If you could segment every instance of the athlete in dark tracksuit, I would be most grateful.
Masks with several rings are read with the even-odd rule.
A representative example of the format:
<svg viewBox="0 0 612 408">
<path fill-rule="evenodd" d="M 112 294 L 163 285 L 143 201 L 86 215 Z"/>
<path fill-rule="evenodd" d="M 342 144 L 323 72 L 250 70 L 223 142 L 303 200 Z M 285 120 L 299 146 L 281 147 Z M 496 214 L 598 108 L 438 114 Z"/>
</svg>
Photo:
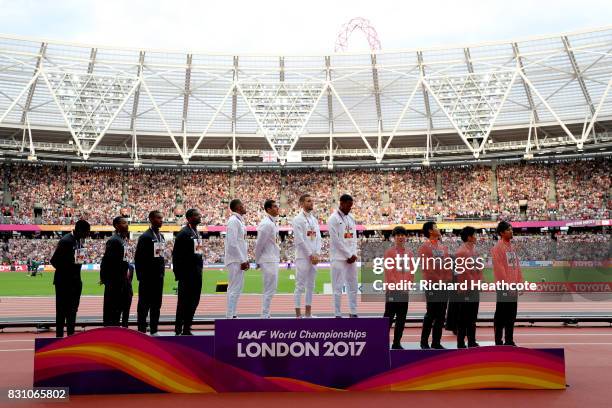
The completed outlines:
<svg viewBox="0 0 612 408">
<path fill-rule="evenodd" d="M 113 218 L 113 226 L 115 229 L 115 233 L 106 243 L 105 250 L 100 267 L 100 282 L 105 285 L 103 311 L 103 321 L 105 326 L 119 326 L 121 322 L 121 317 L 125 307 L 125 299 L 130 297 L 131 288 L 130 265 L 128 259 L 127 239 L 129 235 L 127 219 L 120 216 Z"/>
<path fill-rule="evenodd" d="M 135 261 L 136 273 L 139 284 L 138 290 L 139 294 L 137 311 L 138 315 L 138 331 L 145 333 L 147 326 L 147 316 L 150 315 L 150 332 L 153 336 L 158 330 L 158 326 L 162 302 L 165 267 L 165 260 L 164 256 L 165 242 L 163 235 L 159 231 L 163 222 L 163 215 L 158 211 L 152 211 L 149 215 L 149 219 L 151 223 L 151 227 L 139 237 L 135 254 Z"/>
<path fill-rule="evenodd" d="M 78 310 L 82 288 L 81 271 L 81 267 L 85 257 L 85 250 L 83 247 L 83 241 L 89 235 L 90 227 L 89 223 L 83 220 L 79 220 L 75 225 L 74 232 L 67 234 L 61 238 L 50 261 L 55 270 L 53 283 L 55 287 L 56 297 L 56 337 L 63 337 L 65 325 L 67 330 L 67 335 L 73 335 L 75 330 L 76 315 Z"/>
<path fill-rule="evenodd" d="M 178 298 L 176 315 L 175 330 L 175 335 L 191 335 L 191 328 L 194 315 L 200 300 L 202 284 L 202 279 L 203 257 L 201 251 L 196 250 L 200 237 L 197 231 L 197 226 L 200 222 L 201 217 L 199 212 L 194 209 L 186 211 L 186 216 L 188 224 L 180 231 L 176 237 L 172 256 L 173 260 L 173 270 L 175 275 L 175 279 L 179 282 L 178 289 Z"/>
</svg>

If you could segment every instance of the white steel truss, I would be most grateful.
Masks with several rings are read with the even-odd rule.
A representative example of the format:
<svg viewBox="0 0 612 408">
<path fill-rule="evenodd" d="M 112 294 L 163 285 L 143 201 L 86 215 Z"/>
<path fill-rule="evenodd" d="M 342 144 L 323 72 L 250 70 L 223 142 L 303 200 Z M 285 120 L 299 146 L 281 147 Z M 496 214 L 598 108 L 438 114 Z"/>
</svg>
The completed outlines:
<svg viewBox="0 0 612 408">
<path fill-rule="evenodd" d="M 424 160 L 452 151 L 469 151 L 475 158 L 490 153 L 492 146 L 515 143 L 517 154 L 528 154 L 544 140 L 566 146 L 569 140 L 577 151 L 600 144 L 602 132 L 608 134 L 612 115 L 612 27 L 585 32 L 467 47 L 360 55 L 346 54 L 323 56 L 226 56 L 124 49 L 116 50 L 0 36 L 0 131 L 7 135 L 22 131 L 32 154 L 42 155 L 53 137 L 72 140 L 71 150 L 85 159 L 124 145 L 127 158 L 139 157 L 143 153 L 170 145 L 184 164 L 207 156 L 207 150 L 225 151 L 233 164 L 248 150 L 273 150 L 282 165 L 290 151 L 325 150 L 330 163 L 343 155 L 362 154 L 379 162 L 418 149 Z"/>
<path fill-rule="evenodd" d="M 42 74 L 75 140 L 85 159 L 88 158 L 102 139 L 117 115 L 135 90 L 139 82 L 139 78 L 120 75 L 112 76 L 56 71 L 44 69 Z"/>
<path fill-rule="evenodd" d="M 285 162 L 287 155 L 295 145 L 314 109 L 321 98 L 325 89 L 324 84 L 312 83 L 292 83 L 282 82 L 272 83 L 271 82 L 239 82 L 237 86 L 246 101 L 251 112 L 255 117 L 262 132 L 281 163 Z"/>
<path fill-rule="evenodd" d="M 483 149 L 492 129 L 496 119 L 505 102 L 517 75 L 517 71 L 494 71 L 482 73 L 470 73 L 459 76 L 448 76 L 427 78 L 425 84 L 438 104 L 443 110 L 465 143 L 473 152 L 476 158 Z"/>
</svg>

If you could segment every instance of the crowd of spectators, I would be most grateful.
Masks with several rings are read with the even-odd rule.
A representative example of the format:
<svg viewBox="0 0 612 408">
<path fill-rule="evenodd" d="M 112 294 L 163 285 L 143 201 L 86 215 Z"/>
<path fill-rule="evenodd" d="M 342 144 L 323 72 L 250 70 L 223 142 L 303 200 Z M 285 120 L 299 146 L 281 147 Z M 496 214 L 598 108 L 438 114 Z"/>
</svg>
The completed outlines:
<svg viewBox="0 0 612 408">
<path fill-rule="evenodd" d="M 550 215 L 548 199 L 550 196 L 551 180 L 549 172 L 549 167 L 543 164 L 510 164 L 498 166 L 496 171 L 497 175 L 497 183 L 500 217 L 504 219 L 516 219 L 521 212 L 520 205 L 526 204 L 525 216 L 529 220 L 548 219 Z"/>
<path fill-rule="evenodd" d="M 246 207 L 245 223 L 249 225 L 257 225 L 260 221 L 264 213 L 263 206 L 266 199 L 274 199 L 279 200 L 280 190 L 280 173 L 277 171 L 242 171 L 235 174 L 234 181 L 234 192 L 235 197 L 240 198 Z"/>
<path fill-rule="evenodd" d="M 438 206 L 440 215 L 447 219 L 460 218 L 464 218 L 481 219 L 490 218 L 495 211 L 493 204 L 492 183 L 493 172 L 490 167 L 477 166 L 473 167 L 446 168 L 441 170 L 442 195 Z"/>
<path fill-rule="evenodd" d="M 225 223 L 226 219 L 229 200 L 229 193 L 230 179 L 229 172 L 219 171 L 195 171 L 183 173 L 181 193 L 183 210 L 191 208 L 198 208 L 202 216 L 202 223 L 205 225 L 221 225 Z"/>
<path fill-rule="evenodd" d="M 542 164 L 536 163 L 499 165 L 494 169 L 482 166 L 435 168 L 384 169 L 324 171 L 320 170 L 256 171 L 246 170 L 233 173 L 220 170 L 199 170 L 187 171 L 151 169 L 126 169 L 74 166 L 69 172 L 65 166 L 32 164 L 4 165 L 0 174 L 5 182 L 5 195 L 0 218 L 1 223 L 33 224 L 70 224 L 81 218 L 95 224 L 109 225 L 114 217 L 121 214 L 131 217 L 131 222 L 146 222 L 148 213 L 154 209 L 161 210 L 168 221 L 180 220 L 187 208 L 199 208 L 204 225 L 224 225 L 229 214 L 228 203 L 234 196 L 241 199 L 247 206 L 246 224 L 257 225 L 263 215 L 263 202 L 271 197 L 281 203 L 281 224 L 288 224 L 299 209 L 298 197 L 307 191 L 315 200 L 315 214 L 323 224 L 337 205 L 337 198 L 346 192 L 354 197 L 353 215 L 359 224 L 381 224 L 412 223 L 429 219 L 508 219 L 512 220 L 585 219 L 609 219 L 612 196 L 611 161 L 606 159 Z"/>
<path fill-rule="evenodd" d="M 161 211 L 165 218 L 173 218 L 176 205 L 177 187 L 178 184 L 177 179 L 179 173 L 175 171 L 161 170 L 138 169 L 126 171 L 125 177 L 127 181 L 127 194 L 128 206 L 131 218 L 133 222 L 147 222 L 149 211 L 154 210 Z"/>
<path fill-rule="evenodd" d="M 521 233 L 514 236 L 513 244 L 520 260 L 531 261 L 607 261 L 612 258 L 611 246 L 612 237 L 609 233 L 593 232 L 571 233 L 573 234 L 559 233 L 553 236 L 549 233 Z M 43 238 L 29 239 L 21 237 L 14 237 L 5 242 L 2 248 L 2 261 L 6 263 L 25 264 L 30 259 L 47 265 L 59 240 L 52 238 Z M 205 240 L 204 259 L 207 264 L 222 264 L 224 255 L 224 236 L 210 236 Z M 99 264 L 104 253 L 106 239 L 89 239 L 84 242 L 87 249 L 87 263 Z M 490 234 L 479 234 L 476 246 L 477 253 L 484 258 L 488 258 L 492 248 L 497 242 L 497 236 Z M 292 234 L 282 234 L 281 245 L 281 262 L 293 262 L 295 251 Z M 463 244 L 459 236 L 451 233 L 444 233 L 441 240 L 449 249 L 451 255 Z M 407 240 L 407 245 L 415 254 L 426 239 L 419 234 L 411 234 Z M 329 238 L 324 234 L 321 253 L 323 262 L 328 262 L 329 250 Z M 256 239 L 255 235 L 249 234 L 247 239 L 249 259 L 253 260 Z M 164 255 L 167 263 L 170 264 L 174 240 L 167 239 Z M 381 234 L 371 237 L 360 236 L 361 245 L 370 242 L 379 242 L 384 240 Z M 131 239 L 128 243 L 128 258 L 133 259 L 136 241 Z M 391 245 L 390 238 L 387 243 Z"/>
<path fill-rule="evenodd" d="M 110 168 L 73 167 L 71 173 L 72 195 L 72 200 L 74 207 L 74 219 L 82 218 L 87 220 L 93 225 L 110 225 L 114 216 L 118 215 L 124 206 L 124 177 L 121 170 Z"/>
<path fill-rule="evenodd" d="M 558 213 L 569 219 L 610 219 L 610 191 L 612 187 L 611 177 L 612 165 L 607 161 L 585 161 L 561 163 L 554 166 L 558 204 Z"/>
<path fill-rule="evenodd" d="M 436 174 L 434 170 L 430 168 L 423 168 L 419 170 L 414 169 L 393 171 L 388 173 L 389 205 L 385 212 L 386 214 L 385 220 L 389 223 L 410 223 L 419 220 L 435 217 L 437 205 Z"/>
</svg>

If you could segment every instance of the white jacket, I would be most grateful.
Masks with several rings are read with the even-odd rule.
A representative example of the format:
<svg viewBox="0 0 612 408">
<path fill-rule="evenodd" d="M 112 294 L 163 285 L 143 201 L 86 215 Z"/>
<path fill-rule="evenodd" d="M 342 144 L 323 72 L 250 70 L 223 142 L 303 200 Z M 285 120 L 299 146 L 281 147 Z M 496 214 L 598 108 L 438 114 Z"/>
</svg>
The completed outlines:
<svg viewBox="0 0 612 408">
<path fill-rule="evenodd" d="M 255 249 L 255 259 L 257 264 L 272 262 L 273 263 L 280 263 L 279 229 L 278 226 L 271 216 L 266 215 L 257 227 L 257 237 Z"/>
<path fill-rule="evenodd" d="M 328 228 L 330 240 L 330 259 L 332 260 L 345 260 L 344 261 L 357 254 L 357 246 L 356 223 L 352 216 L 349 214 L 344 216 L 338 208 L 328 220 Z"/>
<path fill-rule="evenodd" d="M 237 213 L 232 213 L 228 221 L 226 229 L 225 246 L 225 265 L 228 265 L 232 263 L 243 263 L 248 261 L 248 257 L 246 237 L 247 231 L 242 216 Z"/>
<path fill-rule="evenodd" d="M 306 259 L 310 259 L 310 256 L 315 255 L 320 255 L 322 245 L 322 241 L 320 231 L 318 220 L 310 213 L 306 213 L 302 210 L 292 221 L 295 251 L 295 260 Z"/>
</svg>

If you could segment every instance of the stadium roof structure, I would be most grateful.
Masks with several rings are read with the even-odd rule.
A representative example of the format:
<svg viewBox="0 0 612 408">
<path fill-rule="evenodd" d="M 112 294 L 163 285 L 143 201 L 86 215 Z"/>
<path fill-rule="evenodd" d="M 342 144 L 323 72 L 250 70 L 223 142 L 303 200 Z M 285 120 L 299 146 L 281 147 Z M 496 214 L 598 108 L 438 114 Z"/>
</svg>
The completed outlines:
<svg viewBox="0 0 612 408">
<path fill-rule="evenodd" d="M 559 155 L 610 154 L 612 148 L 612 52 L 612 27 L 595 30 L 515 41 L 477 44 L 468 46 L 365 54 L 344 53 L 318 56 L 289 56 L 225 55 L 70 44 L 0 35 L 0 154 L 17 159 L 68 160 L 74 162 L 133 164 L 197 167 L 284 166 L 381 165 L 445 163 Z"/>
</svg>

